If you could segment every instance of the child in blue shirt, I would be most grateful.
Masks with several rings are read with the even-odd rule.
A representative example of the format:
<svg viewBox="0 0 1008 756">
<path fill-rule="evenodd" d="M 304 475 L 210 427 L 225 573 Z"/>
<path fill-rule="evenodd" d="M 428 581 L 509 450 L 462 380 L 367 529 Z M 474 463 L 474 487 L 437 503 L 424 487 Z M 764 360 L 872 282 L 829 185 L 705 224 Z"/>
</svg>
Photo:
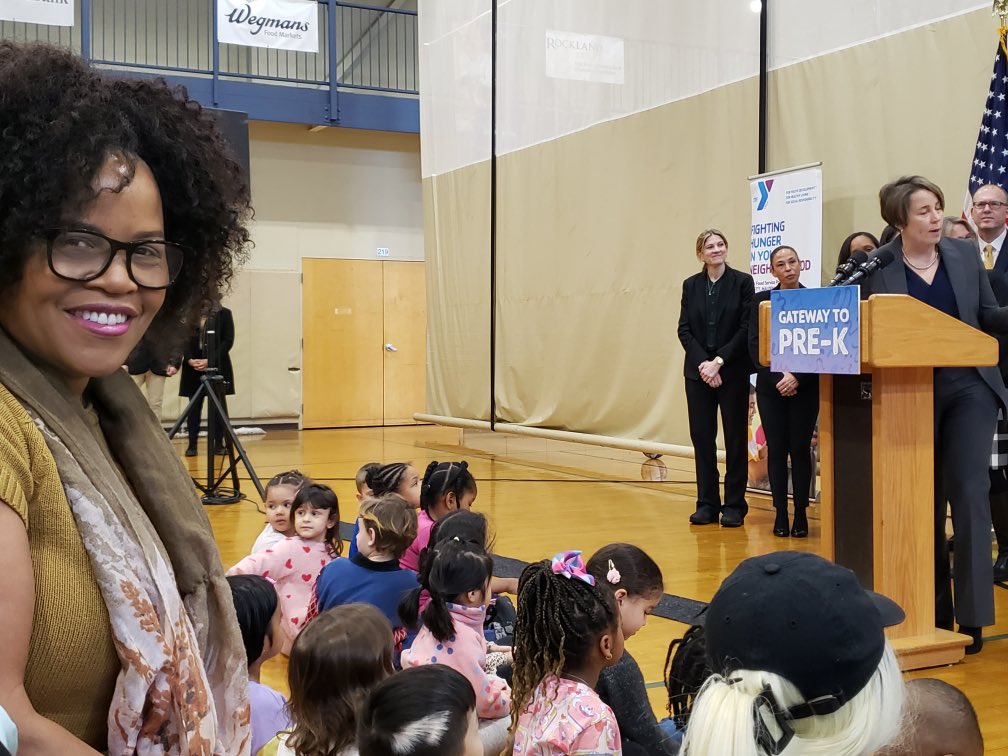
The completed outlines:
<svg viewBox="0 0 1008 756">
<path fill-rule="evenodd" d="M 326 566 L 321 572 L 315 585 L 315 597 L 319 613 L 334 607 L 350 603 L 364 603 L 373 605 L 382 612 L 394 628 L 402 628 L 397 609 L 402 596 L 417 587 L 417 574 L 399 567 L 399 558 L 416 537 L 417 517 L 414 507 L 398 494 L 388 493 L 378 498 L 364 499 L 358 520 L 359 530 L 356 537 L 357 553 L 348 558 L 337 559 Z"/>
</svg>

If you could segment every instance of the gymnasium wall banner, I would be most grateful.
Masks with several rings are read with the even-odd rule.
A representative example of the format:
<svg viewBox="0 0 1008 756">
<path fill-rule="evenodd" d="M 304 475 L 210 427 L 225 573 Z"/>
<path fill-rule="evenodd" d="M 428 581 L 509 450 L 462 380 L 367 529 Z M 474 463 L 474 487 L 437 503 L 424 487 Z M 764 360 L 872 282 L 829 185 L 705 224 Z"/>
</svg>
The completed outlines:
<svg viewBox="0 0 1008 756">
<path fill-rule="evenodd" d="M 775 247 L 786 245 L 795 248 L 802 263 L 800 282 L 809 288 L 821 286 L 822 208 L 822 179 L 821 164 L 814 164 L 750 177 L 750 190 L 752 202 L 750 258 L 750 271 L 754 279 L 756 292 L 771 288 L 777 284 L 770 271 L 769 255 Z"/>
<path fill-rule="evenodd" d="M 0 20 L 57 26 L 72 27 L 75 21 L 74 0 L 3 0 L 0 4 Z"/>
<path fill-rule="evenodd" d="M 318 35 L 319 13 L 317 0 L 217 0 L 217 15 L 218 41 L 224 43 L 315 53 L 319 51 Z"/>
<path fill-rule="evenodd" d="M 808 288 L 821 287 L 822 207 L 822 181 L 821 162 L 756 176 L 749 177 L 752 208 L 750 255 L 750 270 L 757 291 L 773 288 L 777 283 L 770 272 L 769 256 L 775 247 L 786 245 L 795 248 L 802 263 L 800 282 Z M 748 489 L 763 493 L 770 491 L 767 467 L 768 448 L 757 406 L 753 376 L 750 398 L 748 440 Z M 809 452 L 814 470 L 809 493 L 812 500 L 817 498 L 816 480 L 818 435 L 816 430 Z M 791 494 L 791 485 L 789 468 L 788 485 Z"/>
</svg>

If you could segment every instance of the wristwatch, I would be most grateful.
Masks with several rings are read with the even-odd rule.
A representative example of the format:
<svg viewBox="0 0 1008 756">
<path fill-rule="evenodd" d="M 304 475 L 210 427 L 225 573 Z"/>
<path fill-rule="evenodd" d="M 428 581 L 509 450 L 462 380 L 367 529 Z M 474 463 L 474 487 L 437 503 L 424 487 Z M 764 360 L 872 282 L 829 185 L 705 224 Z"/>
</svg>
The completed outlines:
<svg viewBox="0 0 1008 756">
<path fill-rule="evenodd" d="M 724 365 L 724 361 L 722 357 L 720 356 L 715 356 L 713 360 L 719 367 Z"/>
</svg>

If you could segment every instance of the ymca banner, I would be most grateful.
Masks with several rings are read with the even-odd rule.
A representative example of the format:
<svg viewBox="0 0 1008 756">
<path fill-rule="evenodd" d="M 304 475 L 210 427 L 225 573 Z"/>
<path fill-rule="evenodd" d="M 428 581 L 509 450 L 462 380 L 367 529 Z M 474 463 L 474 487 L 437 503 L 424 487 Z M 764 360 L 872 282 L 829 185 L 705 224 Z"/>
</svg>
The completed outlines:
<svg viewBox="0 0 1008 756">
<path fill-rule="evenodd" d="M 74 26 L 74 0 L 3 0 L 0 4 L 0 20 L 68 27 Z"/>
<path fill-rule="evenodd" d="M 317 53 L 319 49 L 318 38 L 318 3 L 314 0 L 218 0 L 217 7 L 218 42 L 250 46 Z"/>
<path fill-rule="evenodd" d="M 769 289 L 777 284 L 770 271 L 769 256 L 776 247 L 786 245 L 795 248 L 802 263 L 800 282 L 809 288 L 821 286 L 822 206 L 822 182 L 821 163 L 772 173 L 750 177 L 752 208 L 750 271 L 754 279 L 756 292 Z"/>
</svg>

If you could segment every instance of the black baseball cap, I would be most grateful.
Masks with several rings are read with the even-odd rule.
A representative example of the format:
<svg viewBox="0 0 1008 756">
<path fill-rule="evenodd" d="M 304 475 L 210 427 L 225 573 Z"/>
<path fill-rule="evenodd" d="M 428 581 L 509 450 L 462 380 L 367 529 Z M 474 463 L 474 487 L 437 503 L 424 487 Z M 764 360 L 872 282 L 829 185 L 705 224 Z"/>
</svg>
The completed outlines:
<svg viewBox="0 0 1008 756">
<path fill-rule="evenodd" d="M 808 552 L 782 551 L 744 560 L 724 582 L 702 616 L 709 659 L 715 672 L 727 675 L 739 669 L 774 672 L 794 684 L 810 706 L 794 712 L 794 718 L 835 711 L 865 687 L 879 666 L 885 647 L 884 627 L 900 624 L 906 618 L 902 609 L 889 598 L 862 588 L 852 571 Z M 823 706 L 813 704 L 822 698 Z"/>
</svg>

